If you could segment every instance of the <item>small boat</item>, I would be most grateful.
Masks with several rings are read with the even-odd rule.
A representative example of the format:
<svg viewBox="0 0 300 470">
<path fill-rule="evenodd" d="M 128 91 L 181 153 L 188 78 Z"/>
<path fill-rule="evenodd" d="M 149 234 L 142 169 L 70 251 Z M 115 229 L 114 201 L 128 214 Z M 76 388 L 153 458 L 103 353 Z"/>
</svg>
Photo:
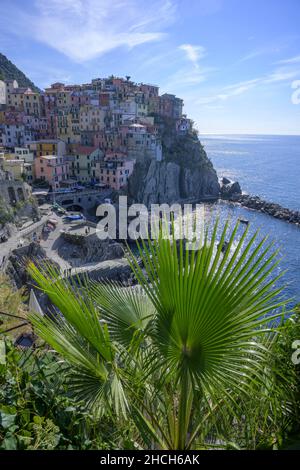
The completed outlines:
<svg viewBox="0 0 300 470">
<path fill-rule="evenodd" d="M 68 221 L 69 222 L 84 221 L 87 219 L 82 215 L 84 214 L 69 214 L 64 217 L 64 222 Z"/>
<path fill-rule="evenodd" d="M 245 219 L 241 219 L 240 217 L 239 222 L 247 225 L 249 224 L 249 220 Z"/>
</svg>

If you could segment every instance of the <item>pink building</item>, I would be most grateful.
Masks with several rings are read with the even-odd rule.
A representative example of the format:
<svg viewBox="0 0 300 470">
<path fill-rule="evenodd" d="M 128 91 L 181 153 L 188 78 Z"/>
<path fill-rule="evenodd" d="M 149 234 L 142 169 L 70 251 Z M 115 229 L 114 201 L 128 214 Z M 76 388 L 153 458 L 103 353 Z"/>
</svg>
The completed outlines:
<svg viewBox="0 0 300 470">
<path fill-rule="evenodd" d="M 34 161 L 35 171 L 35 175 L 36 179 L 39 179 L 47 182 L 51 186 L 53 190 L 58 189 L 63 181 L 67 180 L 68 176 L 68 163 L 64 157 L 59 157 L 55 155 L 48 155 L 36 157 Z"/>
<path fill-rule="evenodd" d="M 104 161 L 96 163 L 96 167 L 95 174 L 97 180 L 102 184 L 114 190 L 118 190 L 127 185 L 128 179 L 132 173 L 134 168 L 135 160 L 129 160 L 118 158 L 118 157 L 114 159 L 110 157 L 110 158 Z"/>
</svg>

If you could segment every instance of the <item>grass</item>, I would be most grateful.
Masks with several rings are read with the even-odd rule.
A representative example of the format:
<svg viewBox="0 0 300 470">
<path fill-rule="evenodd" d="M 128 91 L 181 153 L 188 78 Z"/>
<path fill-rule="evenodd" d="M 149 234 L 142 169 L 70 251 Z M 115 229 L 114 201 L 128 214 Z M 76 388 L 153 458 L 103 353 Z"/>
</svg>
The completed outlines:
<svg viewBox="0 0 300 470">
<path fill-rule="evenodd" d="M 27 313 L 28 309 L 24 303 L 25 299 L 24 289 L 14 290 L 8 277 L 2 274 L 0 276 L 0 335 L 9 330 L 23 323 L 22 319 L 27 320 Z M 31 332 L 31 327 L 27 325 L 22 327 L 14 329 L 7 333 L 15 340 L 21 333 L 27 333 Z M 21 318 L 14 318 L 4 314 L 6 313 Z"/>
</svg>

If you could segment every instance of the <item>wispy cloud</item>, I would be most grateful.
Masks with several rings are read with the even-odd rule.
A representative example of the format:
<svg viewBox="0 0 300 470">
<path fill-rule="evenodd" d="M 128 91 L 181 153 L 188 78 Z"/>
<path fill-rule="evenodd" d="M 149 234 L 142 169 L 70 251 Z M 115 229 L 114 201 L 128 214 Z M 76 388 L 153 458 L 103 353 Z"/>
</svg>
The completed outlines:
<svg viewBox="0 0 300 470">
<path fill-rule="evenodd" d="M 278 69 L 266 75 L 249 80 L 244 81 L 234 84 L 225 87 L 216 93 L 208 96 L 202 97 L 197 100 L 197 104 L 201 104 L 206 105 L 211 103 L 222 102 L 226 101 L 231 98 L 237 96 L 241 95 L 259 86 L 279 83 L 291 80 L 296 77 L 300 75 L 300 69 L 294 70 Z"/>
<path fill-rule="evenodd" d="M 131 48 L 149 42 L 163 39 L 165 35 L 164 29 L 174 20 L 175 12 L 175 7 L 172 0 L 157 0 L 150 2 L 131 0 L 35 0 L 35 8 L 29 12 L 21 9 L 15 10 L 14 21 L 10 21 L 5 27 L 11 27 L 12 31 L 19 25 L 22 35 L 26 35 L 57 50 L 76 62 L 82 62 L 93 59 L 120 46 Z"/>
<path fill-rule="evenodd" d="M 278 69 L 262 80 L 262 82 L 267 84 L 270 83 L 283 82 L 281 81 L 291 80 L 296 77 L 299 76 L 300 70 L 298 69 L 294 70 L 290 70 Z"/>
<path fill-rule="evenodd" d="M 289 58 L 281 60 L 276 63 L 284 65 L 287 64 L 285 65 L 291 64 L 295 64 L 300 63 L 300 55 L 299 55 L 297 56 L 296 56 Z"/>
<path fill-rule="evenodd" d="M 225 87 L 219 92 L 213 95 L 201 98 L 197 100 L 197 104 L 207 104 L 217 102 L 223 102 L 227 100 L 232 97 L 244 94 L 244 93 L 253 88 L 260 82 L 260 77 L 255 79 L 249 80 L 241 82 Z"/>
<path fill-rule="evenodd" d="M 198 61 L 205 56 L 205 49 L 203 46 L 199 45 L 185 44 L 179 45 L 179 49 L 185 52 L 186 54 L 187 59 L 193 64 L 195 68 L 199 68 L 199 64 Z"/>
<path fill-rule="evenodd" d="M 277 45 L 275 46 L 270 46 L 258 48 L 251 51 L 243 57 L 240 61 L 241 62 L 242 62 L 258 58 L 258 57 L 266 55 L 278 53 L 281 51 L 282 47 Z"/>
</svg>

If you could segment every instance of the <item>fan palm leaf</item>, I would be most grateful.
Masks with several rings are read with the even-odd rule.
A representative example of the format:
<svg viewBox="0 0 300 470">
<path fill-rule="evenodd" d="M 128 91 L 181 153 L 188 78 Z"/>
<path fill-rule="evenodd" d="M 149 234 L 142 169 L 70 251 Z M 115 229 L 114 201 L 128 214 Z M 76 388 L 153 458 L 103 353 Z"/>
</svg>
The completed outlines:
<svg viewBox="0 0 300 470">
<path fill-rule="evenodd" d="M 272 349 L 265 339 L 270 333 L 285 304 L 281 297 L 282 287 L 277 286 L 281 275 L 274 275 L 278 262 L 278 253 L 267 239 L 258 240 L 258 231 L 249 237 L 249 226 L 239 238 L 237 223 L 230 232 L 230 223 L 226 222 L 219 236 L 219 221 L 211 227 L 205 225 L 200 242 L 194 241 L 189 251 L 183 240 L 176 241 L 174 237 L 165 238 L 161 231 L 158 239 L 138 243 L 140 261 L 129 251 L 128 260 L 140 285 L 139 289 L 125 288 L 114 283 L 100 284 L 86 282 L 78 287 L 68 284 L 54 272 L 46 273 L 31 264 L 29 272 L 61 312 L 62 318 L 58 320 L 33 315 L 31 319 L 39 335 L 61 354 L 74 368 L 71 375 L 73 387 L 79 397 L 95 407 L 97 403 L 105 404 L 123 414 L 130 412 L 145 442 L 155 442 L 161 448 L 191 448 L 201 437 L 201 429 L 206 426 L 194 407 L 199 405 L 215 426 L 219 419 L 214 420 L 212 411 L 223 402 L 227 411 L 233 416 L 238 408 L 240 397 L 251 397 L 253 390 L 261 390 L 271 372 L 265 365 Z M 223 254 L 222 246 L 228 237 L 227 248 Z M 218 427 L 223 420 L 220 416 Z"/>
</svg>

